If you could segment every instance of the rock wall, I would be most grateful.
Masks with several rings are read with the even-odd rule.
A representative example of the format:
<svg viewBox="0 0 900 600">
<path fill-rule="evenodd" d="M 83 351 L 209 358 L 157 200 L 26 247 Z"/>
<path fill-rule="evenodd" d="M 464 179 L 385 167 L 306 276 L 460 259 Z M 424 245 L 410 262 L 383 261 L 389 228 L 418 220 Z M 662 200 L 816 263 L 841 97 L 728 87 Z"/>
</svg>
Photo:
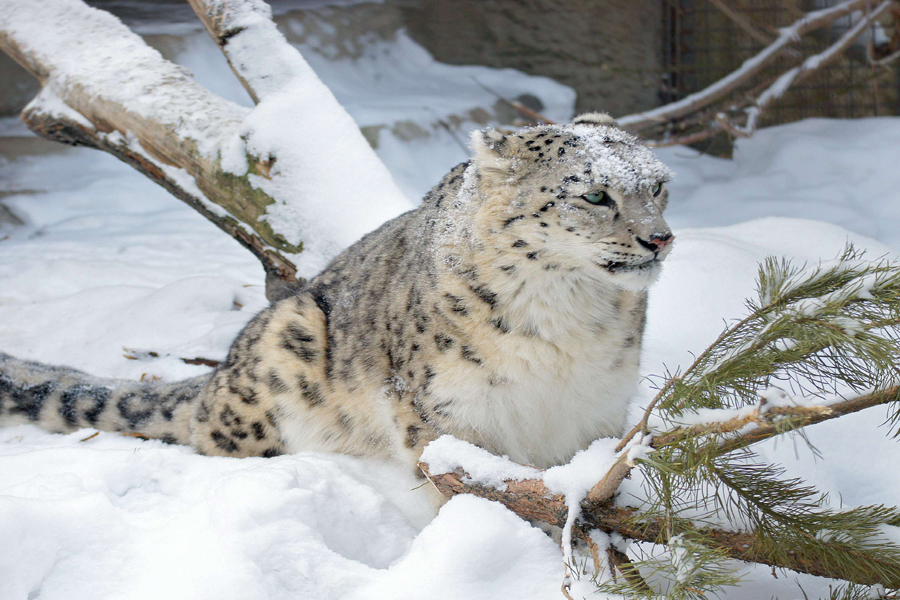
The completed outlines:
<svg viewBox="0 0 900 600">
<path fill-rule="evenodd" d="M 388 0 L 400 8 L 409 35 L 430 51 L 439 61 L 451 64 L 477 64 L 500 68 L 514 68 L 530 74 L 547 76 L 573 88 L 578 94 L 576 108 L 578 112 L 602 110 L 618 116 L 659 105 L 659 90 L 662 74 L 662 0 Z"/>
<path fill-rule="evenodd" d="M 658 90 L 661 79 L 662 0 L 387 0 L 383 3 L 353 3 L 346 5 L 318 0 L 279 0 L 274 3 L 277 14 L 307 10 L 315 12 L 320 23 L 323 15 L 331 14 L 343 40 L 335 41 L 329 30 L 319 32 L 338 54 L 353 54 L 357 47 L 352 36 L 370 34 L 390 37 L 392 28 L 402 27 L 440 62 L 459 65 L 469 64 L 516 69 L 529 74 L 547 76 L 573 88 L 578 94 L 576 109 L 580 112 L 603 110 L 618 116 L 659 104 Z M 173 0 L 89 0 L 89 4 L 112 11 L 143 34 L 167 19 L 184 25 L 192 16 L 186 5 L 172 6 Z M 34 79 L 5 55 L 0 52 L 0 116 L 16 114 L 39 89 Z M 291 31 L 285 31 L 289 38 L 295 38 Z"/>
</svg>

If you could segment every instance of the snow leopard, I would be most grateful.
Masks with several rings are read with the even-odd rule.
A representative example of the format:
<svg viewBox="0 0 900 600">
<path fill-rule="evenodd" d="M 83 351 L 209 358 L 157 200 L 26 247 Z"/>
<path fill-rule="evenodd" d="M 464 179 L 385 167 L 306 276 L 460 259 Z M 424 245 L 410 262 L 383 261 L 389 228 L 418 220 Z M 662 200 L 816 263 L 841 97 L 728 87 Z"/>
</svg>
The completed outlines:
<svg viewBox="0 0 900 600">
<path fill-rule="evenodd" d="M 103 380 L 75 370 L 23 361 L 0 353 L 0 424 L 33 423 L 51 431 L 66 432 L 83 428 L 138 433 L 172 443 L 188 444 L 201 454 L 235 457 L 269 457 L 311 449 L 398 461 L 414 470 L 425 444 L 446 433 L 518 462 L 544 468 L 565 462 L 598 437 L 621 435 L 627 410 L 638 383 L 638 366 L 647 309 L 647 289 L 657 278 L 675 239 L 663 216 L 672 172 L 643 144 L 604 113 L 588 113 L 567 124 L 536 125 L 509 134 L 490 127 L 471 134 L 472 159 L 453 168 L 426 196 L 419 207 L 390 221 L 352 245 L 296 293 L 271 304 L 251 320 L 233 342 L 226 360 L 209 374 L 176 383 Z"/>
</svg>

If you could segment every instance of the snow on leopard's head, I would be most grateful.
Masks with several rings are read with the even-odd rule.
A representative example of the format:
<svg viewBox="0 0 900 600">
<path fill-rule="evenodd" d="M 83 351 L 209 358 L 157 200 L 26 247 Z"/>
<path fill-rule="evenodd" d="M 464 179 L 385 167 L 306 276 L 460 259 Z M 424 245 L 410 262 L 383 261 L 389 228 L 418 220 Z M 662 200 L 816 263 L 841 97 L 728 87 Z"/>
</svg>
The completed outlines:
<svg viewBox="0 0 900 600">
<path fill-rule="evenodd" d="M 548 271 L 580 271 L 627 289 L 640 290 L 650 285 L 657 277 L 674 237 L 662 214 L 667 205 L 668 195 L 665 185 L 675 174 L 634 136 L 620 129 L 611 117 L 603 113 L 590 113 L 577 117 L 571 124 L 530 127 L 508 135 L 493 129 L 477 131 L 472 135 L 471 144 L 475 154 L 474 164 L 479 175 L 480 198 L 476 220 L 483 233 L 481 237 L 505 254 L 524 255 L 526 264 Z"/>
</svg>

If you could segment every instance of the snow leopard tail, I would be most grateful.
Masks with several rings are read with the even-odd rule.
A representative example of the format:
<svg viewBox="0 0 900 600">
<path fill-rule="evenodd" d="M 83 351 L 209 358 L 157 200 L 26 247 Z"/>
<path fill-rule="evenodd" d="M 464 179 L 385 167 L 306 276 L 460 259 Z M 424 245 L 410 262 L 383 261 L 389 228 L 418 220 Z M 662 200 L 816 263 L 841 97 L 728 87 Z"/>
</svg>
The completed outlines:
<svg viewBox="0 0 900 600">
<path fill-rule="evenodd" d="M 0 352 L 0 425 L 30 423 L 52 432 L 70 432 L 82 428 L 94 428 L 105 431 L 137 433 L 171 443 L 190 444 L 190 422 L 195 410 L 195 402 L 211 375 L 206 375 L 174 383 L 129 381 L 97 378 L 73 369 L 23 361 Z"/>
</svg>

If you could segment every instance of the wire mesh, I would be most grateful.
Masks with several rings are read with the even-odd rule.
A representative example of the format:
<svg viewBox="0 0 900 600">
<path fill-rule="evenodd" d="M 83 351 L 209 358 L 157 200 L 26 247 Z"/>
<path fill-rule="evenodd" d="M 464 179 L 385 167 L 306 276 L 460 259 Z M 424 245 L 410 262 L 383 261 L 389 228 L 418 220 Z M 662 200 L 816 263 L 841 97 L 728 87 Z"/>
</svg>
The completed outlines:
<svg viewBox="0 0 900 600">
<path fill-rule="evenodd" d="M 732 72 L 777 36 L 778 29 L 792 24 L 807 12 L 836 4 L 834 0 L 664 0 L 663 55 L 664 75 L 659 97 L 662 103 L 669 103 L 705 88 Z M 876 25 L 842 56 L 803 81 L 795 83 L 783 97 L 769 107 L 763 115 L 762 126 L 783 123 L 811 117 L 854 118 L 900 114 L 900 79 L 896 65 L 874 66 L 867 58 L 867 45 L 872 34 L 877 44 L 887 40 L 881 25 Z M 803 38 L 746 86 L 732 94 L 723 104 L 744 105 L 786 70 L 799 64 L 806 57 L 825 50 L 854 24 L 859 15 L 847 15 L 830 26 Z"/>
</svg>

